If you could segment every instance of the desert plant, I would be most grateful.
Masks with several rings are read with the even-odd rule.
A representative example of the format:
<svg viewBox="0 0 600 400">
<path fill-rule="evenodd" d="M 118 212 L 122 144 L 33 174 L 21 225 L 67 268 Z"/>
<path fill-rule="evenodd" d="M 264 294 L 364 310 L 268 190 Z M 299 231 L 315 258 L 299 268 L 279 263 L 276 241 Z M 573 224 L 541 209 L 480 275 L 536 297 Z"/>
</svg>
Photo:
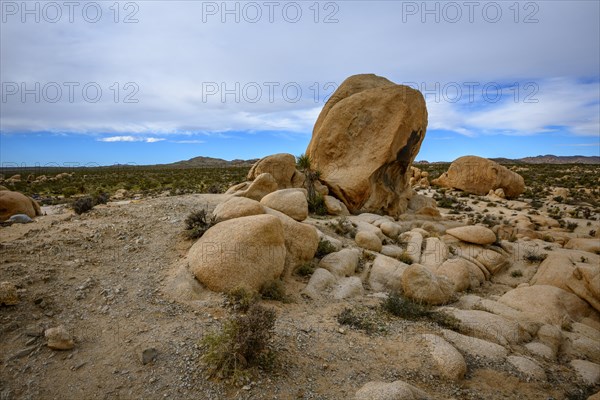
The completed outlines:
<svg viewBox="0 0 600 400">
<path fill-rule="evenodd" d="M 94 205 L 93 199 L 91 197 L 87 196 L 85 197 L 80 198 L 73 202 L 72 207 L 77 214 L 79 215 L 87 212 L 93 209 Z"/>
<path fill-rule="evenodd" d="M 287 299 L 284 283 L 281 280 L 278 279 L 269 281 L 262 285 L 261 290 L 260 288 L 260 293 L 263 299 L 266 299 L 280 301 L 286 301 Z"/>
<path fill-rule="evenodd" d="M 336 249 L 328 240 L 322 239 L 319 242 L 315 257 L 320 258 L 321 258 L 327 255 L 336 251 Z"/>
<path fill-rule="evenodd" d="M 249 310 L 250 307 L 259 301 L 261 296 L 257 293 L 249 290 L 243 287 L 238 287 L 233 289 L 226 294 L 226 305 L 233 309 L 235 311 L 245 312 Z"/>
<path fill-rule="evenodd" d="M 415 321 L 428 319 L 443 327 L 454 330 L 459 330 L 460 326 L 460 321 L 452 315 L 442 312 L 434 311 L 428 306 L 411 300 L 401 296 L 397 293 L 394 292 L 389 294 L 387 298 L 381 304 L 383 310 L 392 315 L 401 318 Z"/>
<path fill-rule="evenodd" d="M 347 237 L 354 238 L 357 232 L 356 226 L 346 217 L 339 217 L 333 225 L 334 230 L 338 235 Z"/>
<path fill-rule="evenodd" d="M 411 258 L 407 252 L 408 251 L 403 251 L 397 258 L 398 260 L 406 264 L 411 265 L 413 262 L 412 258 Z"/>
<path fill-rule="evenodd" d="M 524 257 L 524 259 L 530 263 L 539 263 L 543 261 L 547 258 L 547 254 L 545 253 L 538 253 L 531 251 L 527 251 Z"/>
<path fill-rule="evenodd" d="M 309 212 L 314 214 L 324 216 L 322 215 L 327 215 L 327 209 L 325 203 L 324 197 L 319 193 L 315 192 L 313 196 L 308 198 L 308 206 Z"/>
<path fill-rule="evenodd" d="M 513 270 L 510 275 L 514 278 L 521 277 L 523 276 L 523 274 L 521 270 Z"/>
<path fill-rule="evenodd" d="M 215 224 L 214 217 L 207 215 L 206 210 L 203 209 L 191 212 L 185 219 L 185 234 L 188 239 L 197 239 L 201 237 L 209 228 Z"/>
<path fill-rule="evenodd" d="M 305 277 L 312 275 L 316 268 L 314 264 L 310 262 L 308 262 L 303 264 L 295 270 L 295 273 L 300 276 Z"/>
<path fill-rule="evenodd" d="M 96 205 L 100 204 L 104 204 L 108 203 L 110 197 L 107 193 L 103 192 L 98 192 L 94 197 L 94 204 Z"/>
<path fill-rule="evenodd" d="M 566 229 L 570 232 L 574 232 L 574 230 L 578 227 L 578 223 L 574 222 L 568 222 L 566 225 Z"/>
<path fill-rule="evenodd" d="M 350 326 L 355 329 L 361 330 L 369 334 L 371 334 L 377 331 L 383 331 L 386 329 L 383 325 L 378 323 L 374 317 L 373 312 L 367 309 L 359 309 L 355 310 L 351 308 L 345 308 L 337 317 L 338 324 Z"/>
<path fill-rule="evenodd" d="M 315 186 L 321 175 L 320 171 L 313 169 L 310 157 L 306 154 L 302 154 L 296 158 L 296 163 L 297 167 L 305 176 L 305 184 L 307 191 L 307 201 L 308 199 L 309 212 L 319 215 L 327 215 L 327 210 L 324 201 L 324 197 L 319 193 L 316 190 Z"/>
<path fill-rule="evenodd" d="M 272 366 L 274 354 L 268 345 L 269 341 L 273 334 L 276 320 L 276 316 L 274 311 L 265 307 L 255 304 L 248 311 L 246 315 L 236 315 L 225 322 L 220 330 L 207 335 L 201 340 L 201 346 L 206 350 L 201 359 L 206 365 L 210 376 L 223 379 L 239 377 L 243 370 L 252 367 L 259 367 L 266 369 Z"/>
</svg>

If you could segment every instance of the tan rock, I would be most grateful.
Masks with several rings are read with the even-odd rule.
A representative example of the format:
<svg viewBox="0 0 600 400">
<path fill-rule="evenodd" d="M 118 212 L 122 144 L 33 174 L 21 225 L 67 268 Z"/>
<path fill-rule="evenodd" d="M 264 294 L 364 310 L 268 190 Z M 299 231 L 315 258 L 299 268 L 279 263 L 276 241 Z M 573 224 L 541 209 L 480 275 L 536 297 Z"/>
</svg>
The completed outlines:
<svg viewBox="0 0 600 400">
<path fill-rule="evenodd" d="M 465 156 L 457 159 L 451 164 L 447 172 L 443 173 L 438 179 L 432 181 L 432 184 L 444 187 L 459 189 L 469 193 L 480 195 L 486 195 L 491 190 L 502 188 L 505 194 L 506 198 L 514 198 L 519 196 L 524 191 L 525 187 L 523 178 L 518 174 L 508 169 L 493 161 L 483 158 L 475 156 Z"/>
<path fill-rule="evenodd" d="M 455 292 L 461 292 L 471 287 L 475 287 L 479 286 L 479 282 L 474 286 L 473 286 L 470 269 L 467 264 L 469 262 L 461 258 L 448 259 L 437 269 L 436 274 L 447 277 L 453 284 Z"/>
<path fill-rule="evenodd" d="M 423 241 L 423 235 L 420 233 L 413 230 L 404 233 L 400 235 L 400 241 L 405 242 L 407 247 L 406 248 L 406 253 L 413 263 L 419 263 L 421 258 L 422 245 Z"/>
<path fill-rule="evenodd" d="M 284 189 L 294 187 L 292 183 L 296 169 L 296 158 L 291 154 L 282 153 L 278 154 L 270 155 L 259 160 L 252 166 L 248 174 L 247 179 L 249 181 L 254 181 L 259 175 L 266 173 L 270 174 L 274 179 L 277 184 L 277 189 Z M 298 176 L 296 179 L 298 184 Z"/>
<path fill-rule="evenodd" d="M 288 277 L 300 266 L 312 260 L 317 250 L 320 239 L 318 231 L 314 226 L 297 221 L 279 211 L 268 208 L 265 208 L 266 213 L 278 217 L 283 227 L 285 246 L 285 266 L 283 276 Z"/>
<path fill-rule="evenodd" d="M 474 337 L 463 335 L 453 331 L 447 330 L 442 330 L 443 337 L 454 345 L 460 351 L 473 357 L 480 358 L 484 358 L 493 361 L 499 362 L 504 361 L 508 354 L 508 350 L 504 347 L 488 341 Z"/>
<path fill-rule="evenodd" d="M 325 206 L 329 215 L 335 215 L 346 216 L 350 214 L 345 204 L 333 197 L 325 194 L 324 199 Z"/>
<path fill-rule="evenodd" d="M 0 222 L 3 222 L 7 220 L 13 215 L 20 214 L 24 214 L 32 218 L 42 214 L 39 204 L 33 199 L 18 192 L 6 190 L 2 190 L 0 193 Z"/>
<path fill-rule="evenodd" d="M 423 250 L 421 256 L 419 263 L 433 271 L 436 271 L 438 267 L 444 263 L 447 259 L 449 254 L 449 250 L 447 245 L 437 237 L 430 237 L 425 240 L 425 245 Z"/>
<path fill-rule="evenodd" d="M 380 238 L 375 234 L 371 232 L 365 231 L 359 231 L 355 237 L 356 244 L 360 247 L 371 251 L 380 252 L 382 249 L 382 242 Z"/>
<path fill-rule="evenodd" d="M 482 245 L 493 244 L 496 240 L 496 236 L 493 231 L 486 227 L 476 225 L 474 226 L 467 226 L 452 228 L 447 230 L 446 233 L 466 242 L 471 243 Z"/>
<path fill-rule="evenodd" d="M 295 189 L 284 189 L 275 191 L 264 196 L 260 201 L 261 204 L 265 206 L 281 212 L 287 215 L 297 221 L 304 221 L 308 216 L 308 204 L 305 193 L 300 189 Z"/>
<path fill-rule="evenodd" d="M 324 295 L 326 291 L 334 285 L 336 281 L 336 277 L 327 270 L 322 268 L 317 268 L 313 273 L 306 287 L 305 287 L 301 293 L 313 299 L 319 298 Z"/>
<path fill-rule="evenodd" d="M 484 249 L 475 256 L 475 260 L 479 261 L 486 269 L 490 274 L 490 275 L 494 275 L 500 272 L 510 265 L 509 259 L 503 254 L 501 252 L 490 249 Z"/>
<path fill-rule="evenodd" d="M 0 305 L 15 305 L 19 303 L 19 297 L 18 299 L 17 289 L 15 285 L 9 282 L 0 282 Z"/>
<path fill-rule="evenodd" d="M 462 355 L 449 343 L 441 337 L 433 334 L 425 334 L 421 336 L 435 367 L 436 372 L 442 377 L 449 380 L 456 381 L 462 380 L 467 370 L 467 365 Z"/>
<path fill-rule="evenodd" d="M 460 332 L 465 334 L 496 343 L 502 346 L 506 346 L 510 344 L 517 344 L 531 339 L 531 336 L 520 327 L 517 321 L 511 320 L 485 311 L 475 310 L 461 310 L 453 309 L 447 311 L 460 321 Z"/>
<path fill-rule="evenodd" d="M 582 381 L 587 385 L 592 386 L 600 384 L 600 365 L 590 362 L 586 360 L 572 360 L 570 364 Z"/>
<path fill-rule="evenodd" d="M 44 333 L 47 340 L 47 346 L 54 350 L 71 350 L 74 346 L 74 341 L 71 335 L 65 328 L 62 324 L 60 326 L 52 328 L 46 329 Z"/>
<path fill-rule="evenodd" d="M 333 289 L 332 292 L 332 297 L 335 299 L 344 299 L 362 296 L 364 294 L 364 290 L 361 279 L 356 276 L 351 277 L 341 278 Z"/>
<path fill-rule="evenodd" d="M 596 314 L 589 304 L 575 295 L 562 289 L 553 286 L 543 285 L 533 285 L 514 289 L 509 291 L 501 297 L 498 301 L 522 312 L 532 321 L 553 324 L 560 326 L 565 322 L 574 321 L 578 321 L 586 317 Z"/>
<path fill-rule="evenodd" d="M 575 249 L 597 254 L 600 254 L 600 240 L 593 238 L 572 238 L 563 246 L 567 249 Z"/>
<path fill-rule="evenodd" d="M 361 211 L 380 212 L 396 216 L 405 211 L 412 190 L 409 186 L 410 166 L 420 148 L 427 126 L 427 112 L 425 102 L 421 93 L 406 86 L 397 85 L 384 78 L 373 75 L 355 75 L 345 80 L 326 103 L 315 124 L 312 137 L 306 152 L 313 162 L 315 168 L 321 171 L 321 178 L 337 198 L 344 202 L 350 211 L 355 213 Z"/>
<path fill-rule="evenodd" d="M 260 201 L 263 197 L 272 192 L 276 191 L 278 187 L 277 183 L 271 175 L 267 173 L 264 173 L 259 175 L 248 185 L 246 189 L 240 190 L 234 193 L 234 196 L 238 196 L 245 197 L 255 200 Z"/>
<path fill-rule="evenodd" d="M 402 288 L 402 275 L 408 267 L 408 265 L 390 257 L 383 255 L 378 255 L 374 261 L 369 274 L 368 282 L 372 290 L 383 292 L 400 292 Z"/>
<path fill-rule="evenodd" d="M 357 392 L 354 399 L 357 400 L 431 400 L 432 398 L 425 392 L 403 381 L 396 381 L 391 383 L 379 382 L 368 382 Z"/>
<path fill-rule="evenodd" d="M 413 300 L 423 302 L 427 304 L 436 305 L 447 303 L 451 300 L 454 294 L 454 285 L 449 279 L 444 276 L 440 276 L 436 275 L 426 268 L 418 264 L 411 264 L 404 272 L 402 276 L 402 287 L 405 296 Z"/>
<path fill-rule="evenodd" d="M 279 278 L 284 270 L 286 252 L 283 225 L 278 217 L 270 215 L 256 215 L 228 220 L 213 226 L 192 246 L 188 254 L 189 264 L 191 270 L 199 281 L 212 291 L 228 292 L 235 288 L 242 287 L 251 290 L 258 291 L 264 283 Z"/>
<path fill-rule="evenodd" d="M 337 277 L 341 277 L 354 275 L 359 261 L 359 249 L 343 249 L 340 251 L 328 254 L 319 262 L 319 267 L 327 270 Z"/>
<path fill-rule="evenodd" d="M 546 374 L 543 368 L 535 361 L 531 359 L 525 357 L 517 356 L 508 356 L 507 359 L 508 363 L 514 367 L 522 374 L 529 378 L 542 381 L 546 381 Z"/>
<path fill-rule="evenodd" d="M 265 213 L 264 208 L 258 201 L 243 197 L 233 197 L 217 205 L 213 211 L 213 215 L 217 222 L 221 222 L 227 220 L 247 216 L 263 214 Z"/>
</svg>

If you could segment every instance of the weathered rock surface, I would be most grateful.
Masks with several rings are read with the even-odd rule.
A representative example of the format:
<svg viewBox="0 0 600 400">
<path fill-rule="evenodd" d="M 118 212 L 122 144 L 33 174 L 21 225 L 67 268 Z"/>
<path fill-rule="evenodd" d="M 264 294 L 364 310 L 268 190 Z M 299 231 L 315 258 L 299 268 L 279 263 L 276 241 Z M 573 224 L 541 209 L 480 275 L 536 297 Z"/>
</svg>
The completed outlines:
<svg viewBox="0 0 600 400">
<path fill-rule="evenodd" d="M 336 215 L 345 216 L 349 215 L 349 211 L 344 203 L 333 197 L 325 194 L 324 199 L 325 206 L 329 215 Z"/>
<path fill-rule="evenodd" d="M 355 237 L 355 241 L 358 246 L 365 249 L 374 251 L 379 253 L 382 249 L 382 242 L 380 238 L 374 233 L 365 231 L 359 231 Z"/>
<path fill-rule="evenodd" d="M 527 377 L 531 379 L 546 381 L 546 374 L 544 370 L 538 363 L 531 359 L 525 357 L 517 356 L 507 356 L 507 361 L 521 373 Z"/>
<path fill-rule="evenodd" d="M 65 328 L 62 324 L 60 326 L 52 328 L 45 330 L 44 334 L 47 340 L 47 346 L 54 350 L 71 350 L 74 346 L 74 341 L 71 335 Z"/>
<path fill-rule="evenodd" d="M 466 363 L 463 357 L 454 347 L 441 337 L 433 334 L 425 334 L 421 336 L 425 345 L 429 351 L 430 356 L 435 366 L 437 373 L 442 377 L 449 380 L 458 381 L 463 379 L 467 369 Z"/>
<path fill-rule="evenodd" d="M 244 183 L 230 189 L 234 189 L 240 187 L 240 190 L 232 192 L 234 196 L 240 196 L 249 198 L 254 200 L 259 201 L 265 196 L 270 193 L 275 191 L 279 188 L 275 179 L 268 173 L 259 174 L 250 184 Z M 244 186 L 239 186 L 241 185 L 246 185 Z"/>
<path fill-rule="evenodd" d="M 378 255 L 374 261 L 370 271 L 368 282 L 372 290 L 383 292 L 399 292 L 402 288 L 402 275 L 408 267 L 408 265 L 390 257 L 383 255 Z"/>
<path fill-rule="evenodd" d="M 409 185 L 411 164 L 418 152 L 427 128 L 427 112 L 425 102 L 421 93 L 409 87 L 395 84 L 387 79 L 373 75 L 355 75 L 345 80 L 326 103 L 315 124 L 312 137 L 306 152 L 310 157 L 316 169 L 321 171 L 321 178 L 337 198 L 344 202 L 351 212 L 367 211 L 383 213 L 396 216 L 405 211 L 412 190 Z"/>
<path fill-rule="evenodd" d="M 266 213 L 263 207 L 258 201 L 243 197 L 233 197 L 217 205 L 213 211 L 213 215 L 217 222 L 221 222 L 227 220 L 246 216 L 257 215 Z"/>
<path fill-rule="evenodd" d="M 251 168 L 247 176 L 247 181 L 253 181 L 260 175 L 264 173 L 269 173 L 274 179 L 279 189 L 284 189 L 294 187 L 302 187 L 300 186 L 293 186 L 293 179 L 296 172 L 296 159 L 292 154 L 282 153 L 267 156 L 256 162 Z"/>
<path fill-rule="evenodd" d="M 396 381 L 391 383 L 379 382 L 368 382 L 357 392 L 354 399 L 357 400 L 428 400 L 432 399 L 427 393 L 403 381 Z"/>
<path fill-rule="evenodd" d="M 591 386 L 595 385 L 600 384 L 600 365 L 590 362 L 586 360 L 571 360 L 571 366 L 586 385 L 590 385 Z"/>
<path fill-rule="evenodd" d="M 304 221 L 308 216 L 308 204 L 305 192 L 300 189 L 282 189 L 265 195 L 260 201 L 261 204 L 283 213 L 297 221 Z"/>
<path fill-rule="evenodd" d="M 491 361 L 502 362 L 508 355 L 508 350 L 503 346 L 478 338 L 465 335 L 449 330 L 443 330 L 442 333 L 443 337 L 454 345 L 459 350 L 464 353 L 476 358 L 483 358 Z"/>
<path fill-rule="evenodd" d="M 343 249 L 340 251 L 328 254 L 319 262 L 319 267 L 328 270 L 335 276 L 339 277 L 350 276 L 354 274 L 359 262 L 359 251 L 356 249 Z"/>
<path fill-rule="evenodd" d="M 476 225 L 474 226 L 468 226 L 452 228 L 447 230 L 446 233 L 455 237 L 465 242 L 482 245 L 486 245 L 494 243 L 496 240 L 496 236 L 493 231 L 488 228 L 481 226 Z"/>
<path fill-rule="evenodd" d="M 411 264 L 404 272 L 402 276 L 402 286 L 405 296 L 411 299 L 433 305 L 439 305 L 449 302 L 454 294 L 454 286 L 452 282 L 444 276 L 440 276 L 436 275 L 426 268 L 418 264 Z"/>
<path fill-rule="evenodd" d="M 313 273 L 307 285 L 302 292 L 305 295 L 311 298 L 317 298 L 323 295 L 325 291 L 334 285 L 336 281 L 336 277 L 327 270 L 322 268 L 317 268 Z"/>
<path fill-rule="evenodd" d="M 0 222 L 3 222 L 7 220 L 13 215 L 20 214 L 24 214 L 32 218 L 42 214 L 40 206 L 36 201 L 21 193 L 7 190 L 0 190 Z"/>
<path fill-rule="evenodd" d="M 519 196 L 525 189 L 524 179 L 518 174 L 491 160 L 475 156 L 465 156 L 459 158 L 452 162 L 447 172 L 443 173 L 439 178 L 432 181 L 432 184 L 444 187 L 459 189 L 469 193 L 480 195 L 482 196 L 488 194 L 490 190 L 503 189 L 504 193 L 507 198 L 513 198 Z"/>
<path fill-rule="evenodd" d="M 244 287 L 250 290 L 258 291 L 264 283 L 279 278 L 284 270 L 286 252 L 283 225 L 278 217 L 270 215 L 256 215 L 224 221 L 210 228 L 191 248 L 188 254 L 190 268 L 198 280 L 212 291 L 228 292 L 237 287 Z"/>
</svg>

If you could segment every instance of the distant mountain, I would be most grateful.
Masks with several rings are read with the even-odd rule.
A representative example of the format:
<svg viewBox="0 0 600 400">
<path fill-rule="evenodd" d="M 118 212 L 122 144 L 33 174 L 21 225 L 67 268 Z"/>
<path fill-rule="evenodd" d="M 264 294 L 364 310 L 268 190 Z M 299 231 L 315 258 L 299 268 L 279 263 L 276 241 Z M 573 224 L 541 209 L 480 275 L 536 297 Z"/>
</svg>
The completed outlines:
<svg viewBox="0 0 600 400">
<path fill-rule="evenodd" d="M 164 165 L 165 166 L 177 168 L 186 168 L 219 167 L 249 167 L 253 165 L 259 159 L 246 160 L 236 159 L 229 161 L 223 159 L 199 156 L 186 160 Z"/>
<path fill-rule="evenodd" d="M 540 155 L 535 157 L 527 157 L 518 159 L 496 158 L 491 159 L 501 164 L 576 164 L 600 164 L 600 156 L 581 156 L 579 155 L 573 156 Z"/>
</svg>

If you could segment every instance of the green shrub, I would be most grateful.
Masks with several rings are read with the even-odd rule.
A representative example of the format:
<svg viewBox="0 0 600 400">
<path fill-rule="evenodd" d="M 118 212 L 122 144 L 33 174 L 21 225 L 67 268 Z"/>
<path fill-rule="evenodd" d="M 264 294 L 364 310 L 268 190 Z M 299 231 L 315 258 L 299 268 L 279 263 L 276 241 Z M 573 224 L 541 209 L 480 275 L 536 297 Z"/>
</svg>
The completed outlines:
<svg viewBox="0 0 600 400">
<path fill-rule="evenodd" d="M 314 264 L 312 262 L 308 262 L 303 264 L 295 270 L 296 274 L 302 277 L 307 277 L 313 274 L 316 268 Z"/>
<path fill-rule="evenodd" d="M 245 312 L 249 310 L 249 308 L 260 300 L 261 296 L 257 292 L 250 291 L 243 287 L 240 287 L 233 289 L 226 294 L 226 305 L 233 309 L 235 311 Z"/>
<path fill-rule="evenodd" d="M 384 310 L 392 315 L 406 319 L 415 320 L 428 316 L 430 312 L 429 308 L 425 305 L 414 302 L 396 293 L 390 293 L 387 298 L 383 301 L 382 306 Z"/>
<path fill-rule="evenodd" d="M 79 215 L 83 213 L 85 213 L 93 209 L 94 205 L 93 199 L 91 197 L 88 196 L 80 198 L 73 202 L 72 207 L 77 214 Z"/>
<path fill-rule="evenodd" d="M 524 259 L 530 263 L 539 263 L 543 261 L 547 258 L 547 254 L 545 253 L 536 253 L 531 251 L 527 251 L 524 257 Z"/>
<path fill-rule="evenodd" d="M 319 242 L 315 257 L 320 258 L 321 258 L 327 255 L 336 251 L 336 249 L 328 240 L 322 239 Z"/>
<path fill-rule="evenodd" d="M 207 215 L 206 210 L 202 209 L 202 210 L 195 211 L 190 213 L 185 220 L 185 234 L 188 239 L 197 239 L 201 237 L 209 228 L 215 224 L 215 221 L 213 217 Z"/>
<path fill-rule="evenodd" d="M 314 197 L 308 197 L 308 206 L 309 212 L 314 214 L 324 216 L 322 215 L 327 215 L 327 209 L 325 205 L 324 197 L 319 193 L 315 193 Z"/>
<path fill-rule="evenodd" d="M 520 270 L 513 270 L 511 273 L 511 277 L 515 278 L 522 277 L 523 275 L 522 271 Z"/>
<path fill-rule="evenodd" d="M 201 340 L 201 344 L 205 351 L 201 359 L 205 364 L 211 377 L 223 379 L 231 378 L 235 379 L 240 378 L 244 370 L 253 367 L 259 367 L 263 369 L 269 369 L 273 366 L 274 354 L 268 345 L 274 331 L 276 316 L 274 311 L 259 305 L 255 303 L 245 315 L 237 315 L 227 320 L 219 331 L 207 335 Z"/>
<path fill-rule="evenodd" d="M 351 308 L 346 308 L 338 315 L 337 320 L 339 324 L 349 326 L 355 329 L 361 330 L 369 334 L 385 330 L 385 326 L 379 323 L 374 317 L 373 312 L 367 309 L 363 309 L 355 310 Z"/>
<path fill-rule="evenodd" d="M 277 279 L 265 283 L 260 289 L 260 293 L 263 299 L 266 299 L 280 301 L 286 301 L 287 299 L 284 283 L 281 280 Z"/>
<path fill-rule="evenodd" d="M 574 230 L 578 227 L 578 223 L 574 222 L 568 222 L 566 226 L 566 229 L 570 232 L 574 232 Z"/>
</svg>

